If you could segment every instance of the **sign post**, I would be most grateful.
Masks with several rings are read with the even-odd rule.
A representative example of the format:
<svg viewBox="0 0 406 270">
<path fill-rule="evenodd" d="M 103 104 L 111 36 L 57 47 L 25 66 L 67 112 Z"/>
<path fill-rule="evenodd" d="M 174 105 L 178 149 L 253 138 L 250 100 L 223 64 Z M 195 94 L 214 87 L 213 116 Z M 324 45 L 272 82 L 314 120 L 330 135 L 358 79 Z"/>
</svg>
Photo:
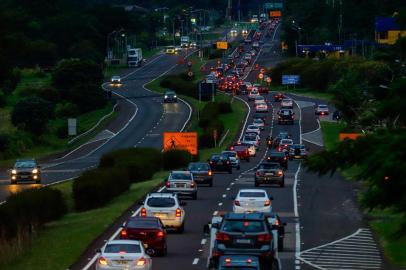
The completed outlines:
<svg viewBox="0 0 406 270">
<path fill-rule="evenodd" d="M 218 134 L 217 129 L 214 129 L 213 132 L 213 137 L 215 145 L 215 149 L 217 146 L 217 142 Z"/>
<path fill-rule="evenodd" d="M 68 118 L 68 135 L 71 136 L 76 136 L 77 134 L 77 119 L 75 118 Z"/>
</svg>

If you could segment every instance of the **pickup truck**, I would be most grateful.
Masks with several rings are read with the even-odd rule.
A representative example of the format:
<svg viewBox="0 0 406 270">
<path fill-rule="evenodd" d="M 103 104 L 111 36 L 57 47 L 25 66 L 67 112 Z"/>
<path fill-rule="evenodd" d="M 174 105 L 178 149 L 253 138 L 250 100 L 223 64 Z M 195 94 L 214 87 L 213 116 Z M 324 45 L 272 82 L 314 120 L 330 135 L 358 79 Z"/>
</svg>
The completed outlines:
<svg viewBox="0 0 406 270">
<path fill-rule="evenodd" d="M 212 221 L 204 226 L 204 233 L 209 236 L 209 247 L 207 265 L 208 269 L 215 269 L 219 265 L 221 256 L 240 255 L 246 255 L 258 257 L 262 266 L 261 269 L 277 270 L 279 267 L 277 256 L 277 251 L 283 249 L 284 224 L 281 224 L 279 217 L 272 213 L 268 214 L 260 213 L 228 213 L 222 212 L 212 217 Z"/>
</svg>

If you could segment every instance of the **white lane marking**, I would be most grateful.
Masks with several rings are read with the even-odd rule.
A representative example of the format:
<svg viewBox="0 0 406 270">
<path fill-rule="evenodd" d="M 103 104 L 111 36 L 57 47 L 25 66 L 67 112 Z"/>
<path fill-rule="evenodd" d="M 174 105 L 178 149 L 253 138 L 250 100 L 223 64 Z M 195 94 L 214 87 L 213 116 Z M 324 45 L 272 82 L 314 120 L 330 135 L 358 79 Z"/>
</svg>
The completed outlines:
<svg viewBox="0 0 406 270">
<path fill-rule="evenodd" d="M 218 211 L 214 211 L 213 213 L 213 217 L 214 216 L 218 215 Z"/>
<path fill-rule="evenodd" d="M 192 263 L 193 265 L 197 265 L 199 261 L 199 258 L 195 258 Z"/>
<path fill-rule="evenodd" d="M 324 145 L 313 141 L 307 139 L 303 139 L 303 141 L 305 141 L 318 146 L 320 147 L 324 147 Z"/>
<path fill-rule="evenodd" d="M 224 204 L 221 202 L 217 204 L 219 205 L 217 206 L 222 206 Z"/>
<path fill-rule="evenodd" d="M 227 198 L 225 197 L 228 195 L 224 194 L 222 196 L 223 198 Z"/>
<path fill-rule="evenodd" d="M 228 188 L 226 188 L 227 191 L 231 191 L 230 190 L 229 186 Z"/>
<path fill-rule="evenodd" d="M 201 245 L 205 245 L 207 241 L 207 239 L 202 239 L 201 241 Z"/>
<path fill-rule="evenodd" d="M 320 120 L 318 119 L 317 118 L 318 128 L 312 131 L 304 133 L 301 135 L 306 135 L 314 133 L 320 130 L 321 128 Z"/>
</svg>

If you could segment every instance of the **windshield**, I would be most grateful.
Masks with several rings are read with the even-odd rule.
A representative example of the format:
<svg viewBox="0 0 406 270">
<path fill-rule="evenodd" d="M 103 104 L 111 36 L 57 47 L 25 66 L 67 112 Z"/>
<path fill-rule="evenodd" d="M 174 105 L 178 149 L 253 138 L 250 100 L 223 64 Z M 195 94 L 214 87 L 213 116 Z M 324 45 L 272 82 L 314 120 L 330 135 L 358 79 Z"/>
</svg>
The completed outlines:
<svg viewBox="0 0 406 270">
<path fill-rule="evenodd" d="M 176 202 L 174 198 L 164 197 L 152 197 L 154 198 L 149 198 L 147 202 L 147 205 L 151 207 L 172 207 L 176 205 Z"/>
<path fill-rule="evenodd" d="M 16 168 L 32 168 L 36 167 L 36 166 L 35 162 L 31 161 L 18 161 L 20 162 L 16 162 L 15 165 Z"/>
<path fill-rule="evenodd" d="M 231 232 L 250 233 L 254 233 L 263 232 L 265 228 L 264 229 L 264 225 L 262 221 L 250 220 L 251 221 L 243 220 L 226 220 L 223 224 L 222 230 L 225 232 Z"/>
<path fill-rule="evenodd" d="M 282 139 L 280 143 L 283 144 L 292 144 L 292 140 L 288 139 Z"/>
<path fill-rule="evenodd" d="M 191 180 L 192 178 L 191 179 L 191 174 L 189 173 L 172 173 L 170 177 L 171 180 Z"/>
<path fill-rule="evenodd" d="M 254 123 L 259 124 L 263 124 L 263 121 L 260 119 L 256 119 L 255 118 Z"/>
<path fill-rule="evenodd" d="M 278 164 L 268 163 L 262 163 L 264 164 L 260 164 L 258 168 L 258 169 L 262 170 L 266 170 L 275 169 L 279 168 L 279 165 Z"/>
<path fill-rule="evenodd" d="M 239 197 L 249 197 L 253 198 L 251 197 L 258 198 L 263 198 L 265 197 L 265 193 L 263 192 L 248 191 L 244 191 L 239 193 Z"/>
<path fill-rule="evenodd" d="M 327 105 L 319 105 L 318 107 L 322 109 L 328 108 L 327 107 Z"/>
<path fill-rule="evenodd" d="M 205 163 L 193 163 L 189 165 L 188 170 L 193 171 L 205 171 L 209 169 L 209 165 Z"/>
<path fill-rule="evenodd" d="M 244 139 L 246 141 L 255 141 L 256 139 L 256 137 L 254 136 L 245 136 Z"/>
<path fill-rule="evenodd" d="M 157 220 L 141 218 L 136 218 L 138 219 L 133 219 L 129 221 L 128 220 L 127 227 L 130 228 L 154 228 L 159 227 L 158 222 Z"/>
<path fill-rule="evenodd" d="M 225 156 L 230 157 L 236 157 L 237 154 L 234 152 L 229 151 L 221 153 Z"/>
<path fill-rule="evenodd" d="M 110 244 L 106 245 L 106 247 L 104 251 L 104 253 L 122 253 L 120 252 L 129 253 L 141 253 L 141 248 L 139 244 L 126 244 L 122 243 L 124 244 Z"/>
<path fill-rule="evenodd" d="M 247 129 L 251 129 L 256 130 L 259 128 L 257 126 L 251 125 L 247 127 L 249 128 Z"/>
</svg>

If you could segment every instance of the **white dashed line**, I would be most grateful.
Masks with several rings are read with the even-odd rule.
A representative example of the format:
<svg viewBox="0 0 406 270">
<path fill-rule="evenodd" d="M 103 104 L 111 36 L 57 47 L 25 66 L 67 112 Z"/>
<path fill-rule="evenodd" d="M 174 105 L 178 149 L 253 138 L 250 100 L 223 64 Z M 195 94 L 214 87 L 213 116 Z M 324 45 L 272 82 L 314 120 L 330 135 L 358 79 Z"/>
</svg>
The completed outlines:
<svg viewBox="0 0 406 270">
<path fill-rule="evenodd" d="M 199 258 L 195 258 L 192 263 L 193 265 L 197 265 L 199 261 Z"/>
</svg>

